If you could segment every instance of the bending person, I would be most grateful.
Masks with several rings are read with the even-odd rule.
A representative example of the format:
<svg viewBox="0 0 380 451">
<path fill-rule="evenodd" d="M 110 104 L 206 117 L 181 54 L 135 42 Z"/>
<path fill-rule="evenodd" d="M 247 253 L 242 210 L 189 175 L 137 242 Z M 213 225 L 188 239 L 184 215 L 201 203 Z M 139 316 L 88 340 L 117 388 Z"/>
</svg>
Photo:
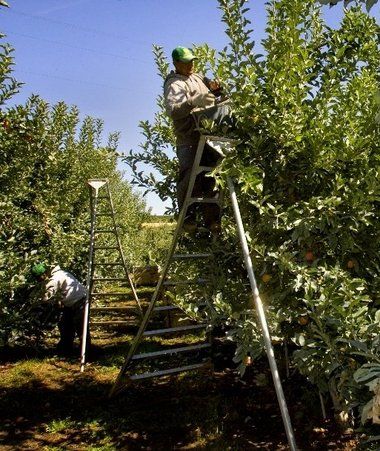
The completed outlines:
<svg viewBox="0 0 380 451">
<path fill-rule="evenodd" d="M 74 341 L 76 335 L 81 341 L 83 328 L 83 318 L 84 308 L 87 292 L 86 287 L 82 284 L 70 273 L 61 269 L 58 265 L 50 270 L 45 264 L 40 263 L 33 266 L 32 273 L 44 286 L 44 292 L 42 300 L 45 303 L 49 303 L 61 310 L 61 314 L 58 324 L 60 335 L 60 340 L 57 346 L 57 353 L 64 356 L 70 356 L 74 354 Z M 86 342 L 90 346 L 89 335 Z"/>
</svg>

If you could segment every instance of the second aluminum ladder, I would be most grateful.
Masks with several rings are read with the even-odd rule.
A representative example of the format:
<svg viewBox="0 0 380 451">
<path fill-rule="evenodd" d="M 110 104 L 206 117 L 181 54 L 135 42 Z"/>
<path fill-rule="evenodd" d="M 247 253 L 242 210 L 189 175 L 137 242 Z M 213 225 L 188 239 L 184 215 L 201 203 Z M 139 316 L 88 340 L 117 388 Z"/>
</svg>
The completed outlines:
<svg viewBox="0 0 380 451">
<path fill-rule="evenodd" d="M 88 181 L 90 193 L 91 227 L 87 279 L 87 293 L 84 314 L 81 354 L 81 371 L 83 371 L 86 360 L 87 337 L 91 327 L 96 326 L 121 326 L 131 324 L 127 319 L 128 313 L 142 315 L 142 308 L 125 259 L 117 226 L 114 207 L 108 180 L 104 179 L 92 179 Z M 91 320 L 89 312 L 105 315 L 109 314 L 118 315 L 109 320 Z M 120 288 L 129 288 L 132 295 L 132 306 L 124 301 L 131 296 Z M 116 301 L 118 305 L 114 306 L 112 301 Z"/>
</svg>

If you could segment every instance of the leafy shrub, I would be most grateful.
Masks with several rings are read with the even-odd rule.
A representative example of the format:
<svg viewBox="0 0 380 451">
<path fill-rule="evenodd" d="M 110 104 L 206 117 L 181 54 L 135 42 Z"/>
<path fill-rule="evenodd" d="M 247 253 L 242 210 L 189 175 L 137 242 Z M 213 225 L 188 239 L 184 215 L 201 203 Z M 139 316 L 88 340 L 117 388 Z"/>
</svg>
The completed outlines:
<svg viewBox="0 0 380 451">
<path fill-rule="evenodd" d="M 6 342 L 10 336 L 15 338 L 24 336 L 36 328 L 31 313 L 32 294 L 38 296 L 30 275 L 30 268 L 35 262 L 44 261 L 50 264 L 57 263 L 84 279 L 89 243 L 89 191 L 87 180 L 91 178 L 108 178 L 119 222 L 123 247 L 130 258 L 136 257 L 134 249 L 134 240 L 139 232 L 139 224 L 146 218 L 145 203 L 138 195 L 134 194 L 117 169 L 117 157 L 118 133 L 111 134 L 106 145 L 102 145 L 102 121 L 87 116 L 80 125 L 78 109 L 61 102 L 51 106 L 37 96 L 32 96 L 25 104 L 7 108 L 4 104 L 21 86 L 11 77 L 11 68 L 13 63 L 11 46 L 3 43 L 0 55 L 0 63 L 2 95 L 0 100 L 0 183 L 2 188 L 0 195 L 0 344 Z"/>
</svg>

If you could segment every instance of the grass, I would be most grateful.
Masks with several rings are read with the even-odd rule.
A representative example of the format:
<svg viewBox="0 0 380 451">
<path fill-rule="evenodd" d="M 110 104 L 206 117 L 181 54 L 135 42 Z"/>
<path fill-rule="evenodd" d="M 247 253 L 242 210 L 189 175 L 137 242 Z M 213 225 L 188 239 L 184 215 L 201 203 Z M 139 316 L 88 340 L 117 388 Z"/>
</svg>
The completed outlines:
<svg viewBox="0 0 380 451">
<path fill-rule="evenodd" d="M 78 359 L 66 360 L 54 356 L 52 347 L 57 337 L 52 337 L 45 348 L 34 355 L 29 348 L 10 351 L 0 367 L 0 450 L 9 451 L 17 449 L 38 450 L 166 450 L 279 450 L 287 450 L 286 439 L 272 383 L 263 385 L 258 382 L 264 378 L 271 382 L 270 373 L 265 359 L 249 369 L 242 381 L 231 368 L 231 355 L 227 356 L 227 363 L 219 362 L 215 373 L 188 373 L 175 377 L 148 381 L 130 386 L 122 395 L 110 400 L 108 395 L 134 334 L 121 335 L 104 332 L 93 338 L 100 351 L 95 359 L 88 364 L 84 373 L 80 373 Z M 288 380 L 284 386 L 300 449 L 306 450 L 327 449 L 347 451 L 355 448 L 357 443 L 354 435 L 342 436 L 332 421 L 326 423 L 321 419 L 316 395 L 304 381 Z M 157 338 L 146 341 L 146 350 L 182 344 L 183 340 Z M 190 335 L 188 343 L 196 338 Z"/>
<path fill-rule="evenodd" d="M 62 432 L 74 427 L 76 424 L 76 422 L 72 421 L 69 416 L 69 418 L 61 419 L 55 419 L 48 423 L 47 423 L 45 428 L 47 433 L 57 433 Z"/>
</svg>

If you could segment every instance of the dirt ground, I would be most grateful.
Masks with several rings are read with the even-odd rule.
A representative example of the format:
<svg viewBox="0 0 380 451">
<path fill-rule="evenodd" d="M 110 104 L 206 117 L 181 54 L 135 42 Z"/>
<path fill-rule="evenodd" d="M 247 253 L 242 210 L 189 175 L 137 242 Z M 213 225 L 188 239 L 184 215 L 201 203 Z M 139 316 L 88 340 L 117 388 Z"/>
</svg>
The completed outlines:
<svg viewBox="0 0 380 451">
<path fill-rule="evenodd" d="M 78 359 L 61 359 L 54 355 L 54 348 L 48 346 L 37 351 L 26 347 L 3 350 L 0 368 L 0 450 L 185 450 L 196 449 L 219 450 L 288 450 L 287 442 L 268 366 L 265 358 L 250 367 L 242 380 L 224 357 L 216 362 L 215 372 L 195 373 L 135 384 L 115 399 L 108 399 L 108 393 L 116 377 L 128 344 L 126 337 L 118 337 L 109 342 L 98 342 L 98 353 L 87 366 L 84 373 L 80 373 Z M 340 431 L 332 419 L 322 420 L 318 394 L 299 377 L 294 375 L 283 381 L 283 384 L 299 450 L 358 450 L 358 433 L 352 430 Z"/>
</svg>

